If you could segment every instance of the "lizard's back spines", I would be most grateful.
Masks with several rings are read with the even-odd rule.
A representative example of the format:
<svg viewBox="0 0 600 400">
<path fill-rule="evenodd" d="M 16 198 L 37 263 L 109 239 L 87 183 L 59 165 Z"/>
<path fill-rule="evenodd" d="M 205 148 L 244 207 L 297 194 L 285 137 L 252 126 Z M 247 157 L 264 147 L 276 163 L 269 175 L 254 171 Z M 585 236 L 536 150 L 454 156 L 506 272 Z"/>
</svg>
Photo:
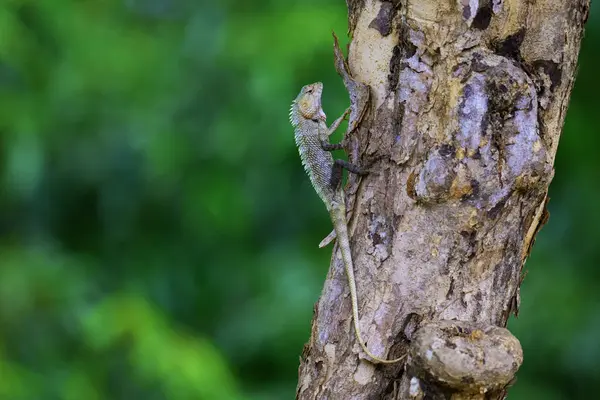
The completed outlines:
<svg viewBox="0 0 600 400">
<path fill-rule="evenodd" d="M 289 113 L 289 118 L 292 125 L 295 129 L 297 127 L 299 123 L 297 106 L 296 104 L 296 100 L 294 100 L 291 105 Z"/>
</svg>

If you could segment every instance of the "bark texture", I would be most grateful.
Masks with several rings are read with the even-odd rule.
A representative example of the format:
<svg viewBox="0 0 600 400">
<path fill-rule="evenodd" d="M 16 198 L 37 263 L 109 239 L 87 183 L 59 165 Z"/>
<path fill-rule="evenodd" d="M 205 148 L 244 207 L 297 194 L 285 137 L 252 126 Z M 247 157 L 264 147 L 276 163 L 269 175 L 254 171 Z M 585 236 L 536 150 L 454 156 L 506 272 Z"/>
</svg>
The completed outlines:
<svg viewBox="0 0 600 400">
<path fill-rule="evenodd" d="M 348 285 L 337 248 L 314 316 L 310 341 L 303 350 L 297 392 L 298 399 L 502 399 L 523 358 L 518 341 L 504 328 L 511 313 L 518 314 L 522 269 L 539 227 L 546 221 L 547 189 L 553 175 L 553 164 L 575 75 L 577 58 L 589 7 L 589 0 L 430 0 L 408 1 L 348 0 L 350 43 L 347 64 L 337 56 L 336 64 L 351 95 L 353 111 L 347 147 L 352 162 L 369 166 L 375 172 L 360 180 L 350 179 L 347 188 L 349 208 L 353 210 L 349 225 L 358 287 L 360 322 L 367 345 L 378 356 L 390 358 L 407 354 L 406 361 L 389 366 L 375 365 L 364 359 L 353 333 Z"/>
</svg>

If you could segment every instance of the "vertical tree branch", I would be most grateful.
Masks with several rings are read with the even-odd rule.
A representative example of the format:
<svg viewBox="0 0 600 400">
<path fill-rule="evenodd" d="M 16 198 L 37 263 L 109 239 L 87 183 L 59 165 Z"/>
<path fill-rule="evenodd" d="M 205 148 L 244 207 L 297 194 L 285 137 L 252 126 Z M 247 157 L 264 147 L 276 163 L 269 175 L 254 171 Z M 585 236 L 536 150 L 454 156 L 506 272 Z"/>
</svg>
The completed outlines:
<svg viewBox="0 0 600 400">
<path fill-rule="evenodd" d="M 539 227 L 546 221 L 545 205 L 556 152 L 575 75 L 578 51 L 589 9 L 589 0 L 485 0 L 465 1 L 433 0 L 407 1 L 348 0 L 350 44 L 348 59 L 349 72 L 355 81 L 369 86 L 369 108 L 358 125 L 350 126 L 349 155 L 376 172 L 358 182 L 351 181 L 349 189 L 354 211 L 350 226 L 363 333 L 370 349 L 381 357 L 395 357 L 408 353 L 407 362 L 388 366 L 374 365 L 363 359 L 353 334 L 348 289 L 337 248 L 314 316 L 311 337 L 302 355 L 297 395 L 299 399 L 501 398 L 523 359 L 518 341 L 504 328 L 510 314 L 518 312 L 522 268 Z"/>
</svg>

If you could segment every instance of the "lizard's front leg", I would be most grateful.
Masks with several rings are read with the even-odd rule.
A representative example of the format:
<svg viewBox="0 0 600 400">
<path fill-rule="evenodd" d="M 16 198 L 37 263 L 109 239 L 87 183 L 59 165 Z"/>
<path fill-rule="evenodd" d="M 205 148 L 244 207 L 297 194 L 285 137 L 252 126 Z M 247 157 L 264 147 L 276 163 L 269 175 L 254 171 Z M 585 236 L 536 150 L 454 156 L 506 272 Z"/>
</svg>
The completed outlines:
<svg viewBox="0 0 600 400">
<path fill-rule="evenodd" d="M 343 120 L 347 117 L 350 112 L 350 108 L 347 108 L 343 115 L 338 118 L 333 122 L 329 128 L 327 128 L 326 137 L 331 136 L 339 126 Z M 343 139 L 341 143 L 334 144 L 328 143 L 323 137 L 321 140 L 321 146 L 323 150 L 328 151 L 340 150 L 344 148 Z"/>
<path fill-rule="evenodd" d="M 343 120 L 345 120 L 349 114 L 351 110 L 351 108 L 350 107 L 345 110 L 344 114 L 335 120 L 328 129 L 327 134 L 327 136 L 331 136 L 339 126 Z"/>
</svg>

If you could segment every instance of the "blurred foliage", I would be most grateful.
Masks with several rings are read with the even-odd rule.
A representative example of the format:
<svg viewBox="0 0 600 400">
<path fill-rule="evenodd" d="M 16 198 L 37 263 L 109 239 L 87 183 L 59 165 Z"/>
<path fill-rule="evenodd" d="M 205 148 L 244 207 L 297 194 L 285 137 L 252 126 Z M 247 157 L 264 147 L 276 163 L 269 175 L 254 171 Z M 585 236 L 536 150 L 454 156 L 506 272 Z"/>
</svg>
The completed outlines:
<svg viewBox="0 0 600 400">
<path fill-rule="evenodd" d="M 159 0 L 4 0 L 0 6 L 0 210 L 0 400 L 93 399 L 284 399 L 294 397 L 300 349 L 309 336 L 312 307 L 318 297 L 330 256 L 315 245 L 330 229 L 328 218 L 301 169 L 287 117 L 288 106 L 302 85 L 319 79 L 326 83 L 324 106 L 330 116 L 343 112 L 348 100 L 332 62 L 332 29 L 342 36 L 346 29 L 345 3 L 337 0 L 269 1 L 258 2 Z M 556 176 L 551 188 L 550 223 L 541 231 L 527 268 L 530 272 L 522 287 L 521 317 L 510 325 L 524 345 L 526 360 L 511 395 L 515 399 L 556 399 L 589 398 L 588 392 L 600 392 L 600 265 L 599 234 L 600 162 L 596 152 L 600 145 L 597 110 L 600 85 L 591 65 L 599 61 L 600 23 L 597 9 L 592 11 L 580 60 L 581 65 L 556 163 Z"/>
</svg>

